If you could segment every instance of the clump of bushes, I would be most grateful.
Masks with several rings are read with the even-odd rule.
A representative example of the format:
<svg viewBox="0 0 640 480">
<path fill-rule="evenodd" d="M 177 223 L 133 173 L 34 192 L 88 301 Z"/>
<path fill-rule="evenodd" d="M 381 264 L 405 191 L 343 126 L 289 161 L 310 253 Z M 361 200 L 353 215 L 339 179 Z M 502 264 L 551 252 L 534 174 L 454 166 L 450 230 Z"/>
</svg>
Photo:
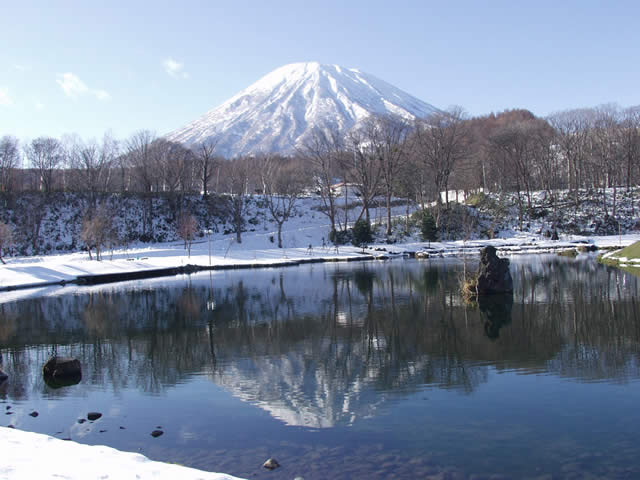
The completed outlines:
<svg viewBox="0 0 640 480">
<path fill-rule="evenodd" d="M 342 245 L 346 244 L 350 242 L 352 238 L 352 230 L 334 230 L 329 233 L 328 238 L 330 243 L 337 245 Z"/>
<path fill-rule="evenodd" d="M 371 227 L 367 221 L 363 219 L 359 219 L 361 220 L 356 221 L 353 227 L 352 232 L 352 242 L 354 246 L 363 247 L 372 242 L 373 238 Z"/>
</svg>

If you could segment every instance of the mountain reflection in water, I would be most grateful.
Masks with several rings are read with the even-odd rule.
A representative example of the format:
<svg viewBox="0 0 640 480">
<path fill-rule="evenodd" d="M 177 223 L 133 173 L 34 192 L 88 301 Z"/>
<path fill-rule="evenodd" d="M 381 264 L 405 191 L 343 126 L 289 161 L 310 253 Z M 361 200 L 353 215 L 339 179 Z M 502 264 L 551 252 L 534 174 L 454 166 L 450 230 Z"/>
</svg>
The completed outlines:
<svg viewBox="0 0 640 480">
<path fill-rule="evenodd" d="M 625 382 L 639 377 L 638 359 L 640 330 L 637 320 L 637 279 L 591 261 L 574 261 L 553 257 L 512 260 L 515 295 L 485 299 L 474 305 L 465 304 L 457 290 L 462 261 L 395 261 L 389 264 L 317 265 L 285 270 L 204 274 L 162 281 L 59 291 L 52 295 L 0 304 L 0 341 L 5 369 L 13 380 L 0 387 L 0 396 L 25 400 L 35 391 L 49 398 L 64 397 L 68 391 L 46 389 L 39 369 L 51 352 L 78 357 L 83 364 L 83 385 L 100 385 L 117 392 L 129 388 L 152 394 L 185 382 L 194 375 L 205 375 L 236 397 L 257 405 L 287 424 L 319 428 L 347 425 L 376 415 L 387 402 L 406 396 L 429 385 L 469 393 L 488 380 L 490 369 L 549 374 L 584 381 Z"/>
</svg>

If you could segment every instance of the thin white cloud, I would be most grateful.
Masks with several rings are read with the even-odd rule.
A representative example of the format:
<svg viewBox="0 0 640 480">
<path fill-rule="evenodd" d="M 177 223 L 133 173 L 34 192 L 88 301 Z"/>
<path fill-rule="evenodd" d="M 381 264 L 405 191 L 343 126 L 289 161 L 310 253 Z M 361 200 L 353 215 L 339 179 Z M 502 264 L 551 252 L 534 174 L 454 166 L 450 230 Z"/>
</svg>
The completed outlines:
<svg viewBox="0 0 640 480">
<path fill-rule="evenodd" d="M 57 82 L 67 96 L 73 99 L 77 99 L 86 95 L 91 95 L 102 101 L 110 99 L 110 95 L 105 90 L 89 88 L 80 78 L 71 72 L 61 74 L 57 74 Z"/>
<path fill-rule="evenodd" d="M 182 78 L 187 79 L 190 77 L 189 73 L 185 72 L 183 64 L 171 58 L 166 58 L 162 64 L 164 68 L 166 73 L 173 77 L 178 78 Z"/>
<path fill-rule="evenodd" d="M 12 101 L 9 95 L 9 89 L 6 87 L 0 87 L 0 106 L 7 106 L 12 105 Z"/>
<path fill-rule="evenodd" d="M 36 111 L 40 111 L 44 110 L 45 106 L 43 103 L 37 100 L 34 100 L 34 107 Z"/>
<path fill-rule="evenodd" d="M 102 101 L 110 99 L 110 97 L 109 93 L 104 90 L 94 90 L 92 93 L 95 95 L 98 100 L 102 100 Z"/>
<path fill-rule="evenodd" d="M 22 72 L 31 70 L 31 67 L 26 65 L 18 64 L 16 64 L 12 67 L 16 70 Z"/>
</svg>

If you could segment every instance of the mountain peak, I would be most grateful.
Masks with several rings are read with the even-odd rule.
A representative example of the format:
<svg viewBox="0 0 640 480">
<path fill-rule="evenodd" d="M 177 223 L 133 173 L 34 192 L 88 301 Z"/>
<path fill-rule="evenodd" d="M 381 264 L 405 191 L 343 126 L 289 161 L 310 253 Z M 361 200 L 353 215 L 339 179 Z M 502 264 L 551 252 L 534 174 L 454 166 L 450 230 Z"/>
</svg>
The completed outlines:
<svg viewBox="0 0 640 480">
<path fill-rule="evenodd" d="M 265 153 L 292 153 L 305 142 L 316 128 L 327 129 L 337 129 L 344 134 L 371 114 L 393 114 L 409 119 L 426 116 L 438 109 L 373 76 L 355 69 L 315 62 L 303 62 L 284 65 L 272 71 L 221 105 L 211 110 L 192 123 L 167 135 L 167 139 L 191 146 L 211 139 L 218 139 L 217 152 L 226 157 L 248 154 Z"/>
</svg>

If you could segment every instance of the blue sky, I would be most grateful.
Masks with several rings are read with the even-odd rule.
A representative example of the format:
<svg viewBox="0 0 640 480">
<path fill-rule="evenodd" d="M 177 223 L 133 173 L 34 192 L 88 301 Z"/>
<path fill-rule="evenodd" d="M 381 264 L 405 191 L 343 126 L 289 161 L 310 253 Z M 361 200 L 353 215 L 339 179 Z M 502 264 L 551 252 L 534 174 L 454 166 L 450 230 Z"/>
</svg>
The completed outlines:
<svg viewBox="0 0 640 480">
<path fill-rule="evenodd" d="M 522 106 L 541 116 L 559 110 L 615 102 L 623 106 L 640 105 L 640 1 L 470 1 L 466 2 L 386 1 L 204 1 L 15 1 L 5 0 L 0 7 L 0 136 L 10 133 L 22 139 L 75 132 L 85 138 L 101 136 L 108 129 L 121 139 L 142 128 L 163 134 L 190 122 L 279 66 L 292 62 L 315 61 L 357 68 L 374 75 L 439 108 L 460 104 L 473 116 Z"/>
</svg>

